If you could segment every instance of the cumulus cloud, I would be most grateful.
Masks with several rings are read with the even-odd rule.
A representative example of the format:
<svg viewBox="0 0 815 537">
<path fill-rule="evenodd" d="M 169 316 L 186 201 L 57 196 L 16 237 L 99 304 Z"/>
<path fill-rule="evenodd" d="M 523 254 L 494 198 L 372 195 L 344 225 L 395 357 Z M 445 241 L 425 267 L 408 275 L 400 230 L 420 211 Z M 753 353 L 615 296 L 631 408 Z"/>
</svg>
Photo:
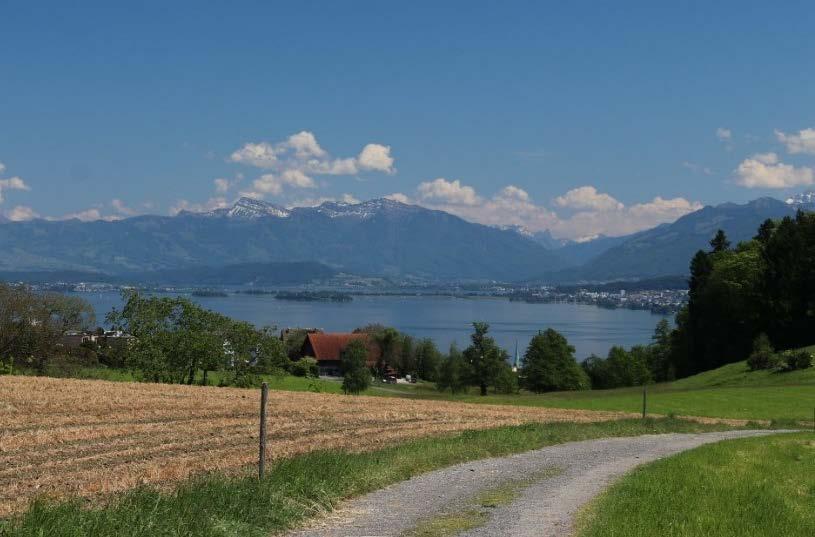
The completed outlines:
<svg viewBox="0 0 815 537">
<path fill-rule="evenodd" d="M 389 194 L 383 197 L 385 198 L 394 201 L 406 204 L 412 203 L 409 197 L 402 193 L 395 193 Z"/>
<path fill-rule="evenodd" d="M 446 178 L 437 178 L 435 180 L 421 183 L 418 188 L 419 195 L 422 200 L 433 203 L 442 203 L 458 205 L 471 206 L 481 203 L 481 200 L 472 187 L 463 185 L 459 180 L 448 181 Z"/>
<path fill-rule="evenodd" d="M 695 173 L 701 173 L 705 175 L 711 175 L 714 173 L 712 169 L 708 167 L 703 166 L 693 162 L 687 161 L 683 161 L 682 164 L 683 167 Z"/>
<path fill-rule="evenodd" d="M 728 128 L 723 128 L 721 127 L 716 129 L 716 136 L 719 140 L 724 142 L 728 142 L 732 141 L 732 131 Z"/>
<path fill-rule="evenodd" d="M 796 134 L 787 134 L 778 130 L 775 131 L 776 139 L 785 145 L 788 153 L 793 154 L 810 154 L 815 155 L 815 129 L 809 128 L 800 131 Z"/>
<path fill-rule="evenodd" d="M 390 174 L 395 173 L 394 162 L 394 158 L 390 155 L 391 147 L 378 144 L 367 144 L 360 153 L 357 159 L 360 168 L 364 170 L 378 171 Z"/>
<path fill-rule="evenodd" d="M 111 205 L 118 214 L 125 216 L 134 216 L 140 213 L 136 210 L 127 206 L 122 200 L 118 199 L 114 199 L 111 201 Z"/>
<path fill-rule="evenodd" d="M 18 222 L 32 220 L 41 216 L 30 207 L 18 205 L 13 208 L 5 213 L 5 217 L 10 220 Z"/>
<path fill-rule="evenodd" d="M 119 220 L 123 217 L 114 215 L 103 215 L 99 208 L 90 208 L 88 209 L 67 214 L 60 218 L 48 218 L 51 220 L 70 220 L 75 219 L 86 222 L 102 220 L 107 221 L 114 221 Z"/>
<path fill-rule="evenodd" d="M 567 210 L 566 214 L 561 214 L 533 201 L 528 192 L 514 185 L 508 185 L 490 197 L 481 196 L 471 187 L 460 183 L 460 181 L 436 180 L 420 184 L 417 193 L 416 203 L 427 207 L 446 211 L 471 221 L 494 226 L 521 226 L 531 231 L 549 230 L 555 237 L 582 240 L 600 235 L 616 236 L 628 234 L 647 229 L 666 222 L 671 222 L 684 215 L 702 208 L 701 203 L 689 201 L 681 197 L 669 199 L 657 196 L 651 200 L 627 206 L 610 195 L 598 191 L 594 186 L 585 186 L 574 189 L 553 199 L 553 205 Z M 412 200 L 400 193 L 390 195 L 391 199 L 407 202 Z"/>
<path fill-rule="evenodd" d="M 283 192 L 284 187 L 305 188 L 317 188 L 313 179 L 303 173 L 302 171 L 294 169 L 284 170 L 281 174 L 264 174 L 253 182 L 253 186 L 254 192 L 261 194 L 269 194 L 278 195 Z"/>
<path fill-rule="evenodd" d="M 736 170 L 736 181 L 739 185 L 749 188 L 760 188 L 781 189 L 808 185 L 812 185 L 815 180 L 815 173 L 812 168 L 804 167 L 796 167 L 780 162 L 776 153 L 771 153 L 756 154 L 742 162 Z"/>
<path fill-rule="evenodd" d="M 241 148 L 233 152 L 229 157 L 232 162 L 250 165 L 261 168 L 273 168 L 277 162 L 277 149 L 265 142 L 260 143 L 247 143 Z"/>
<path fill-rule="evenodd" d="M 375 172 L 392 174 L 396 172 L 390 146 L 374 143 L 366 144 L 357 156 L 336 158 L 321 147 L 314 134 L 308 131 L 301 131 L 278 143 L 260 142 L 246 144 L 232 153 L 229 158 L 230 162 L 239 163 L 270 171 L 254 181 L 254 187 L 251 193 L 256 197 L 262 197 L 267 194 L 279 195 L 287 188 L 314 188 L 315 184 L 310 176 L 350 176 L 365 172 Z M 230 189 L 230 181 L 219 179 L 215 182 L 216 192 L 223 194 Z"/>
<path fill-rule="evenodd" d="M 20 178 L 15 176 L 7 179 L 0 179 L 0 203 L 4 202 L 4 191 L 13 190 L 20 190 L 27 191 L 31 188 Z M 0 163 L 0 173 L 5 172 L 6 166 L 2 163 Z"/>
<path fill-rule="evenodd" d="M 183 211 L 194 212 L 206 212 L 231 206 L 225 197 L 212 197 L 204 203 L 193 203 L 187 200 L 182 199 L 170 208 L 170 214 L 174 216 Z"/>
<path fill-rule="evenodd" d="M 338 197 L 327 196 L 321 197 L 300 199 L 286 205 L 288 208 L 301 207 L 315 207 L 327 202 L 336 202 L 350 204 L 357 204 L 361 201 L 349 193 L 345 193 Z"/>
<path fill-rule="evenodd" d="M 582 186 L 571 190 L 561 196 L 555 198 L 554 203 L 561 207 L 575 209 L 587 209 L 603 211 L 612 210 L 620 210 L 624 207 L 623 204 L 608 194 L 598 192 L 596 188 L 592 186 Z"/>
</svg>

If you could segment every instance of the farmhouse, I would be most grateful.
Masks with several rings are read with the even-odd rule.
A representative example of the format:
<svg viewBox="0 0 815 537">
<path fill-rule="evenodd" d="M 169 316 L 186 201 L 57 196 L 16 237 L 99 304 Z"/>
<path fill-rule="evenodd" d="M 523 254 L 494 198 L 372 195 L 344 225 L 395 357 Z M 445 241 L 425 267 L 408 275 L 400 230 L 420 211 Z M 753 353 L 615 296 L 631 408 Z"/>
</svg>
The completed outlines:
<svg viewBox="0 0 815 537">
<path fill-rule="evenodd" d="M 342 372 L 340 357 L 342 352 L 349 343 L 355 340 L 361 340 L 365 342 L 368 349 L 367 366 L 375 367 L 381 355 L 379 347 L 368 334 L 360 333 L 308 333 L 305 339 L 300 353 L 300 357 L 314 357 L 317 361 L 320 375 L 329 376 L 340 376 Z"/>
</svg>

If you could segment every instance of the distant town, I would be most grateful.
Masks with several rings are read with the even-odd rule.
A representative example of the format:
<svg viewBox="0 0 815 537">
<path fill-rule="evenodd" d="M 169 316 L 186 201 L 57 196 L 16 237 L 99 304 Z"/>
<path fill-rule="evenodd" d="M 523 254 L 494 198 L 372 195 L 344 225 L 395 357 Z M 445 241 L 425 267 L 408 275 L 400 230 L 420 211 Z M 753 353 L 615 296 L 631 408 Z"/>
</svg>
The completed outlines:
<svg viewBox="0 0 815 537">
<path fill-rule="evenodd" d="M 122 284 L 98 282 L 42 282 L 29 285 L 34 290 L 83 293 L 119 292 L 123 289 L 137 288 L 144 292 L 162 294 L 190 294 L 195 297 L 227 297 L 232 294 L 257 295 L 270 295 L 281 300 L 347 302 L 354 296 L 446 296 L 463 298 L 486 297 L 498 297 L 525 303 L 571 303 L 591 305 L 612 309 L 620 308 L 649 311 L 656 314 L 674 314 L 688 301 L 686 279 L 681 276 L 629 282 L 559 286 L 541 284 L 537 285 L 496 282 L 431 282 L 414 279 L 395 281 L 379 278 L 370 278 L 345 275 L 319 284 L 262 288 L 247 286 L 214 286 Z"/>
</svg>

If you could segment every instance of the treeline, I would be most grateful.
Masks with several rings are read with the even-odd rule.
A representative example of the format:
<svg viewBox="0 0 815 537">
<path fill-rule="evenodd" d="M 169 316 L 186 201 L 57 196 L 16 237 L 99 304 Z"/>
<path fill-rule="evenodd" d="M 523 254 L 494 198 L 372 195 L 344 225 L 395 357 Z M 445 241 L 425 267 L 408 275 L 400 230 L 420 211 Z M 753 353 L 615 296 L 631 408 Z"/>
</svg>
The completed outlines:
<svg viewBox="0 0 815 537">
<path fill-rule="evenodd" d="M 756 340 L 764 335 L 772 347 L 783 350 L 798 348 L 815 343 L 815 214 L 799 211 L 795 217 L 786 217 L 778 222 L 767 220 L 759 228 L 754 239 L 732 246 L 721 229 L 711 241 L 710 251 L 699 251 L 690 262 L 689 303 L 677 316 L 676 327 L 671 336 L 671 366 L 678 378 L 746 359 L 752 354 Z"/>
<path fill-rule="evenodd" d="M 134 371 L 144 381 L 194 384 L 198 378 L 200 383 L 207 385 L 209 373 L 217 371 L 221 373 L 220 384 L 238 386 L 256 386 L 260 383 L 259 375 L 285 371 L 289 364 L 283 345 L 271 328 L 256 328 L 248 322 L 238 321 L 203 308 L 188 299 L 180 297 L 145 297 L 134 291 L 124 291 L 122 310 L 113 309 L 107 316 L 107 323 L 133 336 L 124 350 L 121 366 Z"/>
</svg>

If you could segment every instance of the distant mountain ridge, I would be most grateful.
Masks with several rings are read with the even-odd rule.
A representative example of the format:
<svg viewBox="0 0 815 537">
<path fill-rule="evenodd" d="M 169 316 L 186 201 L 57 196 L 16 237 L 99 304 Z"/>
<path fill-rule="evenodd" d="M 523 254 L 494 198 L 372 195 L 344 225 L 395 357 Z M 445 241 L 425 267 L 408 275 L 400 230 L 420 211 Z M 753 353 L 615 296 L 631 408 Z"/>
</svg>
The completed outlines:
<svg viewBox="0 0 815 537">
<path fill-rule="evenodd" d="M 663 224 L 655 228 L 635 234 L 578 268 L 544 275 L 540 279 L 547 281 L 606 281 L 618 279 L 649 278 L 688 274 L 690 260 L 696 251 L 709 249 L 709 242 L 718 229 L 723 229 L 733 244 L 752 238 L 756 234 L 758 226 L 766 219 L 777 219 L 794 214 L 798 206 L 771 198 L 760 198 L 745 204 L 726 203 L 715 206 L 708 206 L 680 218 L 672 224 Z"/>
<path fill-rule="evenodd" d="M 243 198 L 230 207 L 205 213 L 183 212 L 176 216 L 139 216 L 111 222 L 104 221 L 82 222 L 78 220 L 55 221 L 37 220 L 7 223 L 0 226 L 0 270 L 70 270 L 121 274 L 182 269 L 201 266 L 218 267 L 232 264 L 307 261 L 319 262 L 338 270 L 365 275 L 418 276 L 430 279 L 485 280 L 509 281 L 529 278 L 542 270 L 556 270 L 566 266 L 559 258 L 536 243 L 515 233 L 468 222 L 451 214 L 385 199 L 377 199 L 355 204 L 328 202 L 315 207 L 284 208 L 258 200 Z"/>
</svg>

